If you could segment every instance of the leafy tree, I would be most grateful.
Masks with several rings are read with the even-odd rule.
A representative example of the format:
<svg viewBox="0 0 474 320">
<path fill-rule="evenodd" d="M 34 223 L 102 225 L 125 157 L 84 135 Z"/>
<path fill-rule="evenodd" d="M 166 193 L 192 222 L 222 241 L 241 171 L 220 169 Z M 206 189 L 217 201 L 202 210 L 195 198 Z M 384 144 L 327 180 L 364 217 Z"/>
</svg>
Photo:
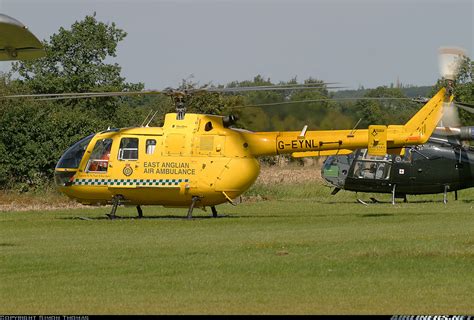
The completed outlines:
<svg viewBox="0 0 474 320">
<path fill-rule="evenodd" d="M 325 99 L 329 98 L 327 89 L 323 87 L 321 90 L 298 90 L 294 89 L 269 91 L 258 91 L 239 93 L 246 105 L 260 105 L 271 104 L 268 106 L 262 106 L 261 109 L 257 108 L 241 110 L 237 111 L 244 116 L 241 123 L 254 130 L 299 130 L 304 124 L 308 124 L 311 128 L 316 129 L 320 126 L 320 122 L 328 110 L 328 102 L 316 102 L 308 103 L 300 102 L 306 100 Z M 252 81 L 232 82 L 226 86 L 231 87 L 270 86 L 274 85 L 270 79 L 265 79 L 260 75 L 256 75 Z M 323 85 L 322 81 L 312 78 L 304 80 L 305 84 Z M 281 82 L 276 85 L 293 85 L 298 83 L 295 77 L 286 82 Z M 284 104 L 278 105 L 280 102 L 284 102 Z"/>
<path fill-rule="evenodd" d="M 0 150 L 4 156 L 0 160 L 0 185 L 4 188 L 16 187 L 23 191 L 51 180 L 55 165 L 63 152 L 71 145 L 86 135 L 103 130 L 109 127 L 139 125 L 151 108 L 136 98 L 104 98 L 45 101 L 35 101 L 30 99 L 14 100 L 0 100 Z M 107 24 L 97 21 L 95 16 L 86 16 L 84 20 L 74 23 L 69 30 L 61 28 L 58 33 L 51 36 L 49 41 L 44 41 L 47 56 L 33 61 L 21 61 L 13 64 L 12 73 L 17 76 L 17 80 L 11 80 L 11 75 L 0 76 L 0 90 L 2 94 L 33 93 L 49 93 L 137 90 L 143 89 L 143 84 L 130 84 L 120 75 L 121 69 L 118 64 L 105 63 L 106 59 L 116 56 L 117 43 L 125 38 L 126 33 L 113 24 Z"/>
<path fill-rule="evenodd" d="M 362 119 L 359 127 L 364 128 L 374 124 L 383 124 L 387 125 L 392 124 L 403 124 L 419 109 L 419 105 L 404 99 L 406 97 L 400 89 L 383 87 L 377 87 L 377 89 L 367 90 L 364 97 L 369 98 L 388 98 L 388 99 L 374 100 L 358 100 L 355 104 L 357 118 Z M 394 98 L 394 100 L 389 99 Z"/>
<path fill-rule="evenodd" d="M 460 71 L 458 75 L 456 80 L 457 84 L 455 87 L 454 96 L 455 94 L 455 101 L 463 102 L 465 103 L 474 104 L 474 61 L 472 61 L 466 57 L 461 64 Z M 464 110 L 459 110 L 460 120 L 463 125 L 473 125 L 474 115 Z"/>
<path fill-rule="evenodd" d="M 327 89 L 324 85 L 324 82 L 310 77 L 304 81 L 304 84 L 321 86 L 321 89 L 301 90 L 296 90 L 291 93 L 290 101 L 294 101 L 294 104 L 282 106 L 281 110 L 293 115 L 297 119 L 301 126 L 302 124 L 306 124 L 313 130 L 321 128 L 321 121 L 330 111 L 331 113 L 329 106 L 331 102 L 325 101 L 304 102 L 304 101 L 315 100 L 323 100 L 329 98 L 329 93 Z M 293 128 L 295 131 L 297 128 Z"/>
<path fill-rule="evenodd" d="M 474 104 L 474 61 L 465 56 L 461 62 L 460 68 L 455 80 L 454 95 L 456 101 L 465 103 Z M 474 118 L 473 114 L 463 110 L 459 110 L 459 117 L 462 125 L 472 125 Z M 431 95 L 434 95 L 441 87 L 445 86 L 445 79 L 442 78 L 437 81 L 431 92 Z"/>
<path fill-rule="evenodd" d="M 74 23 L 70 29 L 60 28 L 58 33 L 51 36 L 49 41 L 43 41 L 46 53 L 46 57 L 35 60 L 17 62 L 13 64 L 12 71 L 17 73 L 20 81 L 26 85 L 33 93 L 41 94 L 52 93 L 68 93 L 75 92 L 141 90 L 144 86 L 140 83 L 134 84 L 126 83 L 124 78 L 120 75 L 121 67 L 116 63 L 111 64 L 104 61 L 108 58 L 116 56 L 117 44 L 126 37 L 127 33 L 116 27 L 115 23 L 107 24 L 97 21 L 94 14 Z M 93 99 L 69 99 L 61 102 L 66 105 L 95 108 L 101 118 L 112 118 L 118 105 L 118 98 L 95 98 Z"/>
<path fill-rule="evenodd" d="M 328 112 L 326 116 L 321 120 L 320 124 L 320 128 L 328 130 L 351 129 L 355 124 L 354 120 L 349 116 L 342 113 L 336 110 L 333 110 Z"/>
</svg>

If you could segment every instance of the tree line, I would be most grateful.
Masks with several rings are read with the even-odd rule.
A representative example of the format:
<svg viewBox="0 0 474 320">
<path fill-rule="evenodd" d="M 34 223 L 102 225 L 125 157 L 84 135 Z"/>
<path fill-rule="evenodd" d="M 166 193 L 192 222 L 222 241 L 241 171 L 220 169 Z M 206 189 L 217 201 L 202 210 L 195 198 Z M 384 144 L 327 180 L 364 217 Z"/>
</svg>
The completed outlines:
<svg viewBox="0 0 474 320">
<path fill-rule="evenodd" d="M 83 99 L 54 100 L 0 99 L 0 188 L 26 191 L 51 183 L 56 163 L 66 149 L 84 136 L 113 127 L 137 126 L 152 112 L 158 111 L 150 125 L 161 126 L 165 113 L 175 111 L 171 99 L 162 95 L 138 97 L 102 97 Z M 311 130 L 322 129 L 351 129 L 358 121 L 361 128 L 366 127 L 370 124 L 402 124 L 420 108 L 418 104 L 404 100 L 366 100 L 322 101 L 305 103 L 300 101 L 352 96 L 375 97 L 407 97 L 407 88 L 414 92 L 427 91 L 416 87 L 408 88 L 379 87 L 375 89 L 362 89 L 352 92 L 332 92 L 323 86 L 322 90 L 308 90 L 262 91 L 223 95 L 205 94 L 192 97 L 188 112 L 194 112 L 226 115 L 230 113 L 237 115 L 239 119 L 235 126 L 257 131 L 272 130 L 299 130 L 306 124 Z M 15 62 L 9 73 L 0 74 L 0 95 L 64 93 L 73 92 L 135 91 L 144 89 L 144 83 L 128 83 L 121 73 L 121 67 L 116 63 L 106 63 L 116 55 L 117 44 L 128 35 L 113 23 L 107 24 L 99 21 L 92 15 L 72 24 L 69 29 L 61 28 L 47 40 L 43 41 L 47 56 L 36 60 Z M 456 99 L 463 102 L 474 103 L 473 62 L 466 58 L 457 80 Z M 258 74 L 252 80 L 231 82 L 220 86 L 231 87 L 266 86 L 298 83 L 296 79 L 276 83 Z M 460 114 L 463 125 L 472 124 L 471 114 L 461 110 Z M 324 84 L 321 80 L 311 78 L 303 80 L 304 84 Z M 269 104 L 286 102 L 280 106 L 240 107 L 247 105 Z M 433 94 L 442 83 L 441 78 L 428 93 Z M 198 86 L 184 81 L 180 86 Z"/>
</svg>

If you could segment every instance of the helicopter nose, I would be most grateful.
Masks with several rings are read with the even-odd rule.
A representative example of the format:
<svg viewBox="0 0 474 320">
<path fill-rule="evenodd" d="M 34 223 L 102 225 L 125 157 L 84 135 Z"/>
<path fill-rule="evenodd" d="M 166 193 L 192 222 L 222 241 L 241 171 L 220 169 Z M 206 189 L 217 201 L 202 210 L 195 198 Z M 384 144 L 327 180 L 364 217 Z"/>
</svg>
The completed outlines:
<svg viewBox="0 0 474 320">
<path fill-rule="evenodd" d="M 74 177 L 76 171 L 71 171 L 67 170 L 61 171 L 63 170 L 56 170 L 54 176 L 54 180 L 57 187 L 63 187 L 72 185 Z"/>
</svg>

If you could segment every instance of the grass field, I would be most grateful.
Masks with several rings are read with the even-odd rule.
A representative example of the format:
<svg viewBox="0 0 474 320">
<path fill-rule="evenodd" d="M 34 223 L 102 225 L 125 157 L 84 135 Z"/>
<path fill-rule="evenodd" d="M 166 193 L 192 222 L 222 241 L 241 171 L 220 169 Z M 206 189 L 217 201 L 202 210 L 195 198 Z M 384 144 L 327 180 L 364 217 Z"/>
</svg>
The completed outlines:
<svg viewBox="0 0 474 320">
<path fill-rule="evenodd" d="M 409 198 L 410 203 L 361 205 L 355 202 L 354 193 L 342 192 L 336 196 L 329 196 L 330 190 L 314 181 L 296 185 L 257 185 L 248 192 L 249 200 L 236 207 L 224 205 L 218 207 L 221 218 L 209 219 L 210 212 L 195 210 L 195 220 L 185 220 L 186 209 L 144 207 L 145 220 L 135 219 L 135 208 L 119 208 L 120 220 L 110 221 L 103 216 L 110 208 L 68 209 L 44 211 L 0 212 L 0 314 L 47 314 L 474 314 L 474 268 L 474 194 L 470 191 L 460 191 L 460 200 L 442 204 L 442 195 Z M 388 202 L 390 197 L 385 195 L 377 197 Z"/>
</svg>

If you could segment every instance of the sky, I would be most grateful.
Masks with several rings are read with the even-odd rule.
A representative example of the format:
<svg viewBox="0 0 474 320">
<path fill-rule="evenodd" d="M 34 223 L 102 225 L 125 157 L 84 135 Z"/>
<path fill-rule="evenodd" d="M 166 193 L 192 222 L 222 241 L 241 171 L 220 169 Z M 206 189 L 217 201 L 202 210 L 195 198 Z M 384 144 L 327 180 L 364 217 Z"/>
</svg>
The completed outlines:
<svg viewBox="0 0 474 320">
<path fill-rule="evenodd" d="M 311 77 L 328 82 L 337 82 L 353 90 L 361 86 L 369 88 L 396 83 L 398 78 L 402 84 L 433 85 L 439 77 L 437 51 L 439 47 L 452 46 L 464 48 L 471 59 L 474 51 L 474 0 L 250 0 L 170 0 L 166 1 L 138 0 L 60 0 L 52 1 L 0 0 L 0 12 L 15 18 L 24 24 L 40 39 L 47 39 L 62 27 L 69 28 L 74 22 L 94 13 L 99 21 L 115 24 L 129 34 L 119 44 L 116 58 L 110 59 L 122 66 L 122 74 L 128 82 L 144 82 L 146 89 L 158 89 L 177 87 L 184 78 L 200 84 L 224 84 L 234 81 L 249 80 L 259 74 L 275 83 L 296 77 L 299 82 Z M 9 71 L 10 63 L 0 61 L 0 71 Z"/>
</svg>

